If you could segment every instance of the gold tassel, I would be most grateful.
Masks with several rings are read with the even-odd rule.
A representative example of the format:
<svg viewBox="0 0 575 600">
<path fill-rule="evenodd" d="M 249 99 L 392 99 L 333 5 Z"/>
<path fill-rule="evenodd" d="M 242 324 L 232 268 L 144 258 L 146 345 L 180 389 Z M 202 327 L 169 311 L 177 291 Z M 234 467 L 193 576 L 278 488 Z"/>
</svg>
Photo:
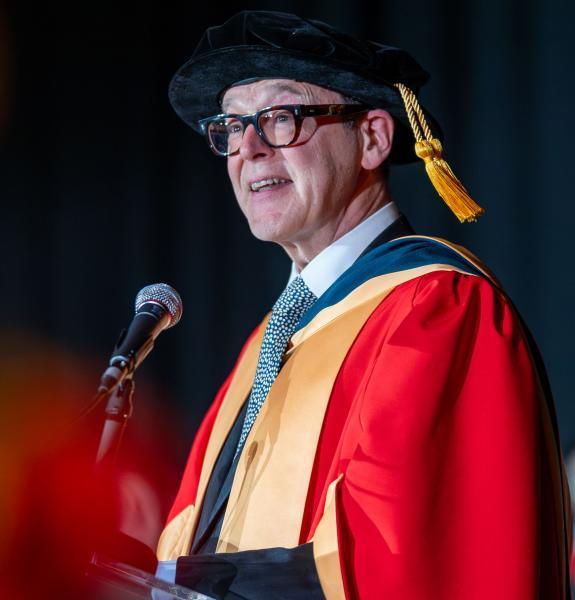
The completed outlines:
<svg viewBox="0 0 575 600">
<path fill-rule="evenodd" d="M 415 149 L 416 155 L 424 161 L 427 174 L 437 192 L 461 223 L 475 221 L 484 213 L 484 209 L 475 203 L 463 185 L 455 175 L 449 165 L 442 157 L 443 150 L 440 140 L 433 137 L 420 106 L 414 93 L 402 83 L 394 84 L 399 90 L 403 99 L 409 121 L 416 139 Z"/>
</svg>

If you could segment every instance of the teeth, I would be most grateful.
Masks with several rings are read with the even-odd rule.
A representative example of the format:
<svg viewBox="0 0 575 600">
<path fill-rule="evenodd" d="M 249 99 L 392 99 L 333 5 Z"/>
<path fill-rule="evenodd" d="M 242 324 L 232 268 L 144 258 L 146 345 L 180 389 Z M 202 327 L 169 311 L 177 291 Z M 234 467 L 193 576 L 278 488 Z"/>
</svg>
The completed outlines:
<svg viewBox="0 0 575 600">
<path fill-rule="evenodd" d="M 252 183 L 250 187 L 252 191 L 256 192 L 265 187 L 276 185 L 282 183 L 288 183 L 288 180 L 281 179 L 277 178 L 270 178 L 268 179 L 263 179 Z"/>
</svg>

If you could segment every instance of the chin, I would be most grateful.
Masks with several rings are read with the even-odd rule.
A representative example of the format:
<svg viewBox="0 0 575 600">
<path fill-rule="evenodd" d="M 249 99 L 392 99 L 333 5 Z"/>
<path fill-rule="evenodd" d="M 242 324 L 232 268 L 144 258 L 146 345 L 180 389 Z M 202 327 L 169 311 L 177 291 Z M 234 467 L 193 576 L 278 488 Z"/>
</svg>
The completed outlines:
<svg viewBox="0 0 575 600">
<path fill-rule="evenodd" d="M 275 223 L 269 219 L 263 219 L 260 221 L 249 221 L 249 224 L 252 235 L 256 238 L 262 241 L 271 242 L 281 244 L 290 238 L 289 231 L 290 229 L 279 223 Z"/>
</svg>

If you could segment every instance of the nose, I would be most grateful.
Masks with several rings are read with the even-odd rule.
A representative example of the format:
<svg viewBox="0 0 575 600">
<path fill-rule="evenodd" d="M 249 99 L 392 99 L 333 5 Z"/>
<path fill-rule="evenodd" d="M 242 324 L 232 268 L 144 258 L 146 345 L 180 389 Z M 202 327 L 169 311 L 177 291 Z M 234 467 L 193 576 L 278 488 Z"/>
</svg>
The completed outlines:
<svg viewBox="0 0 575 600">
<path fill-rule="evenodd" d="M 248 125 L 244 133 L 240 147 L 239 152 L 240 155 L 243 160 L 252 160 L 269 156 L 272 154 L 274 149 L 267 145 L 261 138 L 256 131 L 254 125 Z"/>
</svg>

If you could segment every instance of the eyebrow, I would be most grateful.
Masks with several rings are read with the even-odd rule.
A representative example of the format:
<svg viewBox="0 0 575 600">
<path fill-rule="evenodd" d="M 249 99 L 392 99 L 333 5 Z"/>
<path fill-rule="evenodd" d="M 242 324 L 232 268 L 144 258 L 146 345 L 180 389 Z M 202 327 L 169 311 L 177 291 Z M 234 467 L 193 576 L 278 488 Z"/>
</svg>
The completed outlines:
<svg viewBox="0 0 575 600">
<path fill-rule="evenodd" d="M 279 83 L 273 86 L 274 93 L 281 93 L 286 92 L 291 93 L 300 97 L 302 97 L 302 92 L 293 86 L 288 83 Z M 222 101 L 222 110 L 227 113 L 227 108 L 229 105 L 230 99 Z M 231 98 L 232 103 L 234 98 Z"/>
</svg>

